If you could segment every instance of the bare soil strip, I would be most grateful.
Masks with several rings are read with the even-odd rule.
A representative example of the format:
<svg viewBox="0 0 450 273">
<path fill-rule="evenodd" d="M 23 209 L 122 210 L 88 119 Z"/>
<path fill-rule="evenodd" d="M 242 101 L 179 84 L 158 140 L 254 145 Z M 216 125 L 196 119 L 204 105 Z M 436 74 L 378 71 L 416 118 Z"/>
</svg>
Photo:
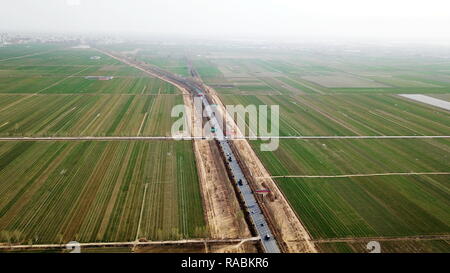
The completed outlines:
<svg viewBox="0 0 450 273">
<path fill-rule="evenodd" d="M 101 114 L 99 112 L 94 118 L 85 128 L 81 133 L 82 136 L 86 130 L 89 129 L 92 124 L 99 118 Z"/>
<path fill-rule="evenodd" d="M 412 100 L 420 102 L 426 104 L 434 106 L 440 108 L 450 111 L 450 102 L 432 97 L 426 95 L 418 94 L 400 94 L 399 96 Z"/>
<path fill-rule="evenodd" d="M 141 94 L 145 94 L 144 93 L 147 88 L 147 86 L 144 86 L 142 90 Z"/>
<path fill-rule="evenodd" d="M 247 242 L 250 241 L 257 241 L 261 239 L 258 237 L 252 237 L 248 238 L 244 238 L 222 239 L 193 239 L 185 240 L 163 241 L 158 241 L 138 242 L 134 241 L 130 242 L 110 242 L 88 243 L 80 243 L 79 246 L 82 247 L 102 247 L 127 246 L 131 246 L 129 247 L 138 246 L 158 245 L 179 244 L 208 243 L 240 243 L 243 241 Z M 0 245 L 0 249 L 28 249 L 51 248 L 65 248 L 66 244 L 41 244 L 39 245 Z"/>
<path fill-rule="evenodd" d="M 339 178 L 358 177 L 362 177 L 383 176 L 400 176 L 421 175 L 450 175 L 450 172 L 410 172 L 408 173 L 385 173 L 363 174 L 356 174 L 334 175 L 294 175 L 274 176 L 270 176 L 270 178 Z M 259 179 L 265 179 L 269 177 L 267 177 L 256 177 Z"/>
<path fill-rule="evenodd" d="M 2 125 L 0 125 L 0 128 L 7 125 L 8 124 L 10 123 L 8 122 L 6 122 Z"/>
<path fill-rule="evenodd" d="M 227 175 L 226 170 L 217 147 L 213 141 L 197 140 L 194 143 L 194 150 L 197 160 L 197 164 L 207 220 L 208 221 L 210 234 L 212 238 L 233 238 L 245 236 L 251 236 L 250 232 L 246 223 L 230 181 Z"/>
<path fill-rule="evenodd" d="M 139 129 L 137 135 L 138 136 L 140 135 L 145 121 L 148 115 L 148 112 L 146 112 L 143 118 Z"/>
<path fill-rule="evenodd" d="M 211 238 L 237 238 L 251 235 L 249 228 L 246 223 L 242 213 L 236 196 L 217 147 L 213 141 L 196 139 L 192 142 L 195 155 L 200 185 L 205 213 L 206 220 L 208 225 Z M 190 129 L 195 135 L 199 135 L 199 128 L 194 124 L 202 124 L 195 120 L 194 110 L 192 98 L 188 96 L 183 96 L 188 118 L 188 125 Z M 182 90 L 183 93 L 188 91 Z"/>
<path fill-rule="evenodd" d="M 148 185 L 148 183 L 145 184 L 145 185 L 143 197 L 142 202 L 141 208 L 140 215 L 138 223 L 138 226 L 136 234 L 136 241 L 138 241 L 140 232 L 140 228 L 142 220 L 144 205 L 145 207 L 145 201 Z"/>
</svg>

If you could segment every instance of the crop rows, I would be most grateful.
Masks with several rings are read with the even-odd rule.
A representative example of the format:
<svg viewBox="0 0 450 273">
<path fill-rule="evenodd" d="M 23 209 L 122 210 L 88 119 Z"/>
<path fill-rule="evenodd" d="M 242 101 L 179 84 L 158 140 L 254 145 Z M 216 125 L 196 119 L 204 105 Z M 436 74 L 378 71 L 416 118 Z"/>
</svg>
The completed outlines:
<svg viewBox="0 0 450 273">
<path fill-rule="evenodd" d="M 435 140 L 409 140 L 401 139 L 379 140 L 281 140 L 279 149 L 272 152 L 261 152 L 258 148 L 259 142 L 253 142 L 254 148 L 271 174 L 279 177 L 275 179 L 293 207 L 314 238 L 368 237 L 377 236 L 445 235 L 450 226 L 450 215 L 448 211 L 450 195 L 449 175 L 397 175 L 350 177 L 287 177 L 292 175 L 303 176 L 327 176 L 361 174 L 424 173 L 434 172 L 443 173 L 450 172 L 449 158 L 450 150 L 450 143 L 447 139 Z"/>
<path fill-rule="evenodd" d="M 357 177 L 347 178 L 285 178 L 277 179 L 278 184 L 301 219 L 311 234 L 315 238 L 370 237 L 382 236 L 387 237 L 425 235 L 446 235 L 450 227 L 450 213 L 447 209 L 450 205 L 450 189 L 448 181 L 449 175 L 437 176 L 427 176 L 416 176 Z"/>
<path fill-rule="evenodd" d="M 136 238 L 154 240 L 175 239 L 207 236 L 206 231 L 192 146 L 190 142 L 153 141 L 149 142 L 130 141 L 126 142 L 54 142 L 37 143 L 33 142 L 0 143 L 0 238 L 1 242 L 26 243 L 58 243 L 73 240 L 84 242 L 132 241 Z"/>
<path fill-rule="evenodd" d="M 450 172 L 450 140 L 446 139 L 433 140 L 413 139 L 353 139 L 339 140 L 333 139 L 311 140 L 281 139 L 279 148 L 272 152 L 263 152 L 259 150 L 259 141 L 252 142 L 255 150 L 272 175 L 332 175 L 355 174 L 390 173 L 419 172 Z"/>
<path fill-rule="evenodd" d="M 175 87 L 157 79 L 146 77 L 116 77 L 110 80 L 105 80 L 87 79 L 83 76 L 62 76 L 58 75 L 45 77 L 28 75 L 24 76 L 0 77 L 0 93 L 29 93 L 52 94 L 90 94 L 94 93 L 115 94 L 177 94 L 178 92 Z M 83 68 L 78 68 L 78 72 L 83 71 Z M 95 74 L 102 74 L 100 73 L 92 73 Z"/>
<path fill-rule="evenodd" d="M 5 99 L 9 104 L 0 103 L 1 107 L 0 112 L 0 136 L 135 136 L 139 133 L 144 136 L 171 136 L 170 132 L 174 119 L 170 117 L 171 108 L 175 105 L 183 103 L 181 96 L 155 95 L 157 96 L 133 95 L 50 95 L 24 96 L 15 96 L 5 95 Z"/>
<path fill-rule="evenodd" d="M 46 50 L 38 51 L 44 54 L 40 54 L 21 58 L 6 60 L 1 62 L 2 65 L 47 65 L 58 65 L 63 66 L 68 64 L 73 65 L 110 65 L 121 64 L 120 62 L 101 53 L 95 50 L 91 49 L 59 49 L 49 48 L 49 52 L 45 52 Z M 91 59 L 92 56 L 97 56 L 102 57 L 99 59 Z M 27 54 L 19 54 L 23 56 Z"/>
<path fill-rule="evenodd" d="M 450 115 L 447 111 L 416 103 L 393 96 L 373 95 L 341 95 L 337 96 L 315 95 L 293 96 L 248 96 L 220 95 L 226 105 L 280 105 L 280 123 L 279 132 L 281 136 L 298 135 L 450 135 Z"/>
</svg>

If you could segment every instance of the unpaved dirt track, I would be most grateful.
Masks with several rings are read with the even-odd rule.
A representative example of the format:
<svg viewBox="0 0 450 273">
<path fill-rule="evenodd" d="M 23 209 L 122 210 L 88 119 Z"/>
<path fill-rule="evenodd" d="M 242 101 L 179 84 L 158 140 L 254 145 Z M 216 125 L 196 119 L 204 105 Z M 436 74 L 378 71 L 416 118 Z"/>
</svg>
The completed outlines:
<svg viewBox="0 0 450 273">
<path fill-rule="evenodd" d="M 139 242 L 135 241 L 131 242 L 114 242 L 92 243 L 80 243 L 79 246 L 82 247 L 97 247 L 132 246 L 130 247 L 137 246 L 160 245 L 177 244 L 184 244 L 207 243 L 235 243 L 239 245 L 239 246 L 246 242 L 253 241 L 258 241 L 260 237 L 249 237 L 245 238 L 225 239 L 192 239 L 169 241 L 157 241 Z M 0 249 L 25 249 L 60 248 L 64 248 L 67 246 L 64 244 L 48 244 L 26 245 L 8 245 L 0 245 Z"/>
</svg>

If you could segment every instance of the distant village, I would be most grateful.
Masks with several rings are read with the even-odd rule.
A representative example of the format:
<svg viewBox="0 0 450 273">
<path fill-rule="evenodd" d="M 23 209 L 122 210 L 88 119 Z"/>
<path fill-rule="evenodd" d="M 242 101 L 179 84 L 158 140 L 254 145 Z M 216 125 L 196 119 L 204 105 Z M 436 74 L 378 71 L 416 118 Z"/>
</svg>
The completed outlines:
<svg viewBox="0 0 450 273">
<path fill-rule="evenodd" d="M 49 34 L 32 34 L 14 33 L 0 32 L 0 47 L 11 45 L 25 44 L 48 43 L 54 43 L 77 44 L 99 43 L 106 44 L 110 44 L 123 42 L 121 39 L 104 36 L 99 36 L 91 37 L 83 35 L 77 35 Z"/>
</svg>

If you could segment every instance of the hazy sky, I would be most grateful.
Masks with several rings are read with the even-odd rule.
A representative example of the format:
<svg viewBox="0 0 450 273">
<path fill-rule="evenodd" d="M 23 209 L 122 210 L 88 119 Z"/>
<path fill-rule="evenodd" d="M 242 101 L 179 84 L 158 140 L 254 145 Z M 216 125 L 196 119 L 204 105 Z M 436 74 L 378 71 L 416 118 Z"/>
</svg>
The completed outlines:
<svg viewBox="0 0 450 273">
<path fill-rule="evenodd" d="M 290 37 L 300 39 L 305 37 L 326 38 L 392 38 L 396 39 L 413 38 L 450 41 L 450 0 L 312 0 L 308 1 L 296 0 L 0 0 L 0 30 L 22 31 L 69 32 L 87 32 L 180 34 L 211 37 Z"/>
</svg>

